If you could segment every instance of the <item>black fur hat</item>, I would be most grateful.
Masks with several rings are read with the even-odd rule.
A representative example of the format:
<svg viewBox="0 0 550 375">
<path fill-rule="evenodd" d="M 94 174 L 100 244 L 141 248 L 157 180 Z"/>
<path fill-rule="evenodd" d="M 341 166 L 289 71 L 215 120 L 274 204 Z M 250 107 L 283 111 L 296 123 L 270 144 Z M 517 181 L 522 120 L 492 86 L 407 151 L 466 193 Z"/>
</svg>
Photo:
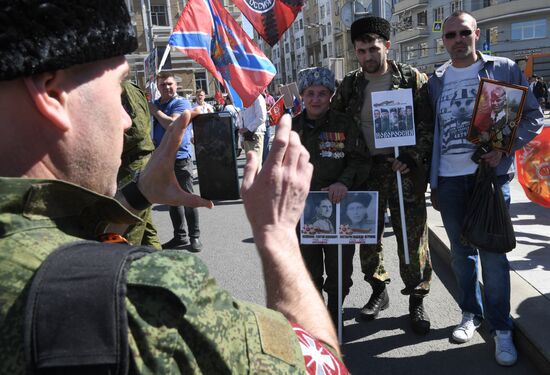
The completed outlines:
<svg viewBox="0 0 550 375">
<path fill-rule="evenodd" d="M 76 65 L 127 54 L 137 49 L 137 41 L 134 30 L 130 22 L 130 17 L 124 0 L 0 0 L 0 81 L 9 80 L 44 72 L 67 68 Z"/>
<path fill-rule="evenodd" d="M 390 40 L 390 23 L 385 19 L 380 17 L 372 16 L 367 16 L 369 17 L 361 18 L 353 22 L 351 26 L 351 39 L 353 43 L 356 39 L 365 34 L 376 34 L 382 37 L 387 40 Z"/>
</svg>

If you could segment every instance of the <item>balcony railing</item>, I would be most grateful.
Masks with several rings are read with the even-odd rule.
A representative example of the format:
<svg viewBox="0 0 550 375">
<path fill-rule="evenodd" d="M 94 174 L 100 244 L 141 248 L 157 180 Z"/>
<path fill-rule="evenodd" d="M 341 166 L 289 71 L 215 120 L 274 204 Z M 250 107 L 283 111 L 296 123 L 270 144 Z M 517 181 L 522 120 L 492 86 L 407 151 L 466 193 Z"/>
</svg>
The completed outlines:
<svg viewBox="0 0 550 375">
<path fill-rule="evenodd" d="M 430 34 L 430 32 L 427 27 L 417 27 L 415 28 L 409 29 L 397 32 L 395 35 L 394 40 L 395 42 L 400 43 L 409 41 L 420 38 L 428 37 Z"/>
<path fill-rule="evenodd" d="M 428 0 L 402 0 L 394 5 L 394 13 L 396 14 L 402 12 L 402 11 L 411 9 L 422 6 L 427 6 L 429 2 Z"/>
</svg>

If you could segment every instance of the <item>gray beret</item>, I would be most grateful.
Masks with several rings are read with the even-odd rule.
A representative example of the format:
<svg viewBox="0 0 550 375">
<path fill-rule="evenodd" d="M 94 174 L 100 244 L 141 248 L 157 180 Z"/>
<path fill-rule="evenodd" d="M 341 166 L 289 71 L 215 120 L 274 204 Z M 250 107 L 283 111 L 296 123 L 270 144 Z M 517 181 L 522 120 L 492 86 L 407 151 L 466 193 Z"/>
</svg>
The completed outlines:
<svg viewBox="0 0 550 375">
<path fill-rule="evenodd" d="M 0 81 L 9 80 L 54 70 L 63 69 L 76 65 L 123 55 L 134 51 L 137 47 L 137 41 L 125 1 L 117 0 L 0 0 Z"/>
<path fill-rule="evenodd" d="M 390 31 L 391 27 L 389 22 L 385 19 L 380 17 L 373 16 L 369 16 L 356 20 L 351 26 L 351 39 L 353 43 L 356 39 L 365 34 L 376 34 L 382 37 L 387 40 L 390 40 Z"/>
<path fill-rule="evenodd" d="M 298 74 L 298 87 L 300 94 L 307 88 L 314 85 L 321 85 L 327 87 L 330 91 L 334 92 L 335 88 L 335 78 L 333 72 L 326 68 L 315 67 L 301 70 Z"/>
</svg>

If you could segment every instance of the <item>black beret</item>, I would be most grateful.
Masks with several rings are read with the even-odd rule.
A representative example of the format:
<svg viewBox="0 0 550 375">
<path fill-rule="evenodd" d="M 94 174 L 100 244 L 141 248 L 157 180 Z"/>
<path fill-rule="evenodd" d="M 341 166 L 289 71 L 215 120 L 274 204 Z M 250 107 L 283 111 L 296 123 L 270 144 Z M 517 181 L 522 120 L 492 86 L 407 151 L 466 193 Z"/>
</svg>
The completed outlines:
<svg viewBox="0 0 550 375">
<path fill-rule="evenodd" d="M 386 19 L 379 17 L 373 16 L 369 16 L 364 18 L 361 18 L 353 22 L 351 26 L 351 38 L 352 42 L 353 42 L 360 37 L 365 34 L 376 34 L 382 37 L 387 40 L 390 40 L 390 23 Z"/>
<path fill-rule="evenodd" d="M 0 81 L 9 80 L 54 70 L 63 69 L 76 65 L 123 55 L 134 51 L 137 47 L 137 39 L 131 23 L 125 0 L 0 0 Z"/>
</svg>

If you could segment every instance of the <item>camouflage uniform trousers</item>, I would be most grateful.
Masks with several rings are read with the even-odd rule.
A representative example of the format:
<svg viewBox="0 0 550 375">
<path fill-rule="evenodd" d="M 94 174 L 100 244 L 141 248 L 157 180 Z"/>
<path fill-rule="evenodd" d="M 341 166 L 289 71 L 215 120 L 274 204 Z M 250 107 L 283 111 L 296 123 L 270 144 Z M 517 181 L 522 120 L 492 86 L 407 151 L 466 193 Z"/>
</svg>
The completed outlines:
<svg viewBox="0 0 550 375">
<path fill-rule="evenodd" d="M 402 183 L 406 221 L 410 264 L 405 264 L 404 250 L 396 173 L 392 171 L 390 161 L 374 163 L 369 177 L 363 190 L 379 191 L 378 216 L 378 243 L 374 245 L 360 245 L 360 259 L 362 271 L 367 282 L 371 283 L 377 280 L 389 283 L 390 277 L 384 267 L 382 237 L 384 229 L 384 214 L 387 204 L 389 205 L 393 230 L 397 240 L 398 246 L 399 267 L 401 278 L 406 287 L 400 292 L 405 295 L 413 294 L 424 295 L 429 292 L 432 268 L 428 244 L 427 214 L 425 201 L 425 197 L 415 192 L 411 175 L 412 171 L 402 176 Z"/>
<path fill-rule="evenodd" d="M 137 214 L 143 221 L 129 226 L 123 236 L 133 245 L 141 245 L 150 246 L 158 250 L 161 250 L 161 245 L 156 228 L 153 223 L 152 218 L 152 210 L 150 206 L 148 209 L 144 210 Z M 127 166 L 122 166 L 120 167 L 117 179 L 121 187 L 130 182 L 135 172 L 143 169 L 149 160 L 150 155 L 146 155 L 133 161 Z"/>
</svg>

